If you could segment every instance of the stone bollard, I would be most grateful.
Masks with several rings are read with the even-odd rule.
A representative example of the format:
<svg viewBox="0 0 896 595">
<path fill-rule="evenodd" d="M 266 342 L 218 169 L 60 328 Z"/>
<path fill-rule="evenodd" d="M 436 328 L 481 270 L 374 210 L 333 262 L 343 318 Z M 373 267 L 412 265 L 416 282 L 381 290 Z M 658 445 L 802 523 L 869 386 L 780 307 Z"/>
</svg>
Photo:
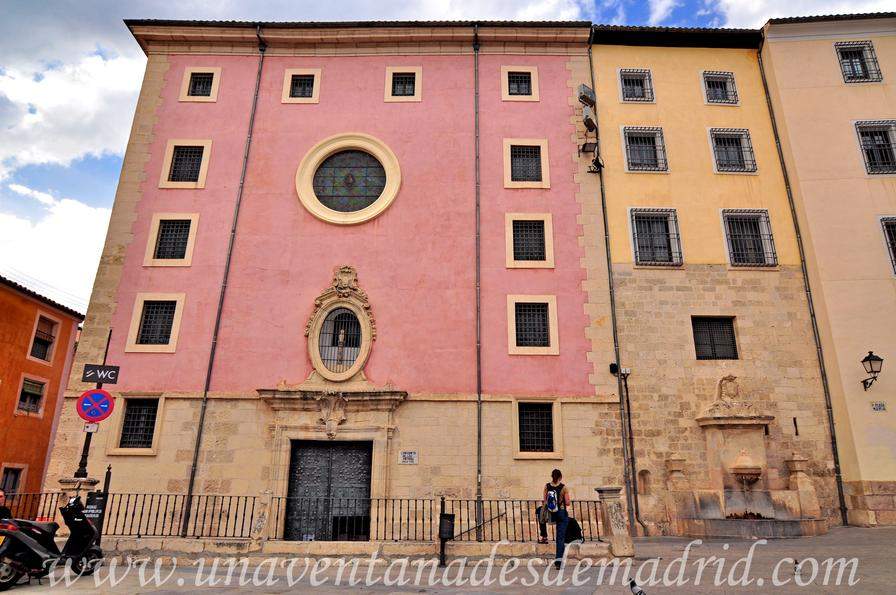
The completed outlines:
<svg viewBox="0 0 896 595">
<path fill-rule="evenodd" d="M 605 538 L 610 544 L 613 555 L 619 557 L 629 557 L 634 555 L 634 547 L 632 539 L 629 533 L 623 512 L 621 500 L 622 487 L 600 487 L 595 489 L 599 496 L 601 520 L 606 534 Z"/>
<path fill-rule="evenodd" d="M 806 472 L 808 468 L 808 459 L 798 454 L 794 453 L 791 458 L 785 460 L 789 474 L 789 489 L 797 492 L 801 509 L 801 516 L 805 518 L 821 518 L 821 512 L 814 483 Z"/>
<path fill-rule="evenodd" d="M 259 498 L 259 510 L 256 512 L 257 516 L 253 521 L 250 531 L 250 551 L 258 551 L 262 549 L 264 542 L 268 541 L 270 522 L 271 522 L 273 502 L 273 493 L 269 490 L 264 490 Z"/>
</svg>

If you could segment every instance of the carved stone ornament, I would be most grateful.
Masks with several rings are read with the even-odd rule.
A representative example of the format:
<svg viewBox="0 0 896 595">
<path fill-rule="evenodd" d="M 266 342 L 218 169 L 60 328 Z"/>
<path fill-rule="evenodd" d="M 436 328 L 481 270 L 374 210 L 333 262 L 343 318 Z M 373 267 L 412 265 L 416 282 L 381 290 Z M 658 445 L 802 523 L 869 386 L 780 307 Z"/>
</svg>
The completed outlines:
<svg viewBox="0 0 896 595">
<path fill-rule="evenodd" d="M 305 337 L 310 335 L 318 314 L 321 310 L 327 308 L 332 303 L 339 300 L 349 300 L 360 307 L 368 319 L 371 331 L 371 340 L 376 340 L 376 327 L 370 304 L 366 292 L 361 289 L 358 284 L 356 269 L 352 266 L 345 265 L 335 268 L 332 283 L 315 300 L 315 308 L 306 324 L 305 331 Z"/>
<path fill-rule="evenodd" d="M 751 402 L 741 399 L 739 386 L 736 375 L 728 375 L 718 380 L 716 400 L 708 406 L 697 419 L 699 425 L 714 425 L 713 420 L 729 420 L 729 423 L 735 423 L 739 420 L 749 420 L 763 426 L 775 418 L 757 410 Z"/>
<path fill-rule="evenodd" d="M 320 414 L 319 423 L 323 424 L 325 429 L 326 434 L 329 439 L 335 439 L 338 426 L 345 422 L 346 418 L 345 414 L 347 402 L 345 398 L 340 394 L 322 394 L 314 398 L 318 401 L 320 409 Z"/>
</svg>

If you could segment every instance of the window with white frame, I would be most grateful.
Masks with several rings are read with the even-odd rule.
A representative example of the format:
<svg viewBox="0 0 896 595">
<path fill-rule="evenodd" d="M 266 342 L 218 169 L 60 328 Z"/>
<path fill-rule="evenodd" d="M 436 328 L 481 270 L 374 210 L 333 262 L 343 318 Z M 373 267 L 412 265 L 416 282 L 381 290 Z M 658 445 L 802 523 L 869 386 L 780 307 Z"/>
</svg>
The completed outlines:
<svg viewBox="0 0 896 595">
<path fill-rule="evenodd" d="M 884 236 L 886 241 L 891 262 L 895 274 L 896 272 L 896 217 L 886 217 L 881 220 Z"/>
<path fill-rule="evenodd" d="M 716 169 L 719 172 L 756 172 L 757 166 L 749 132 L 745 129 L 712 128 L 710 132 Z"/>
<path fill-rule="evenodd" d="M 876 56 L 873 45 L 871 41 L 852 41 L 835 43 L 835 48 L 840 65 L 844 83 L 878 82 L 882 80 L 882 74 Z"/>
<path fill-rule="evenodd" d="M 652 82 L 651 71 L 646 69 L 620 69 L 620 83 L 622 100 L 628 102 L 653 102 L 655 97 Z"/>
<path fill-rule="evenodd" d="M 31 357 L 45 361 L 50 361 L 53 354 L 53 346 L 55 342 L 57 331 L 57 323 L 49 318 L 43 316 L 39 316 L 30 352 Z"/>
<path fill-rule="evenodd" d="M 738 97 L 733 73 L 729 72 L 715 71 L 706 71 L 703 73 L 704 89 L 707 103 L 724 104 L 738 104 Z"/>
<path fill-rule="evenodd" d="M 730 261 L 733 266 L 773 266 L 778 265 L 768 212 L 764 210 L 723 210 L 723 217 Z"/>
<path fill-rule="evenodd" d="M 125 402 L 125 409 L 123 417 L 119 441 L 119 448 L 152 448 L 158 411 L 159 400 L 154 398 L 127 398 Z"/>
<path fill-rule="evenodd" d="M 652 266 L 673 266 L 682 264 L 682 256 L 676 212 L 674 209 L 632 209 L 631 215 L 635 260 L 636 264 Z"/>
<path fill-rule="evenodd" d="M 896 173 L 896 120 L 882 120 L 880 121 L 865 121 L 856 123 L 856 127 L 867 173 L 872 174 L 889 174 Z"/>
<path fill-rule="evenodd" d="M 34 413 L 40 412 L 41 406 L 45 391 L 46 383 L 26 378 L 23 381 L 16 410 L 23 412 Z"/>
<path fill-rule="evenodd" d="M 668 171 L 668 166 L 662 129 L 658 127 L 625 127 L 623 130 L 627 167 L 629 171 Z"/>
</svg>

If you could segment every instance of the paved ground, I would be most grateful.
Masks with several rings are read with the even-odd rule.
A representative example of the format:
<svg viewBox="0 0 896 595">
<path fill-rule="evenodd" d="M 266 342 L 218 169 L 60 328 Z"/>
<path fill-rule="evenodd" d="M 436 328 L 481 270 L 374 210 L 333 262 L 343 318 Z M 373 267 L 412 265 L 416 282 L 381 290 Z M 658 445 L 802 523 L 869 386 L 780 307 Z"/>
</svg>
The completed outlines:
<svg viewBox="0 0 896 595">
<path fill-rule="evenodd" d="M 837 593 L 888 594 L 896 592 L 896 528 L 839 528 L 822 537 L 767 542 L 716 541 L 688 546 L 689 540 L 681 538 L 654 538 L 638 540 L 630 575 L 638 579 L 647 594 L 662 593 Z M 240 566 L 233 572 L 228 584 L 226 566 L 217 573 L 221 583 L 197 585 L 197 569 L 192 562 L 181 561 L 174 569 L 171 560 L 161 558 L 161 584 L 142 586 L 138 569 L 118 569 L 119 584 L 110 587 L 108 569 L 98 574 L 106 581 L 99 587 L 91 577 L 83 577 L 67 588 L 61 581 L 56 586 L 31 584 L 16 587 L 14 592 L 66 591 L 70 592 L 171 593 L 202 590 L 226 593 L 247 590 L 268 593 L 293 592 L 345 592 L 350 590 L 378 593 L 451 593 L 458 592 L 543 593 L 632 593 L 621 577 L 625 567 L 618 570 L 615 580 L 610 584 L 612 567 L 605 568 L 602 581 L 599 568 L 582 569 L 575 575 L 575 561 L 570 561 L 561 577 L 552 569 L 547 572 L 542 560 L 522 560 L 519 568 L 505 572 L 505 581 L 515 581 L 503 586 L 499 582 L 503 560 L 495 561 L 491 574 L 492 584 L 483 584 L 488 562 L 466 561 L 466 567 L 460 572 L 460 561 L 451 562 L 445 574 L 440 570 L 435 573 L 435 585 L 427 582 L 434 563 L 424 567 L 420 584 L 413 584 L 421 561 L 407 561 L 406 584 L 397 585 L 401 562 L 360 564 L 354 576 L 361 583 L 349 585 L 351 567 L 343 572 L 341 585 L 335 584 L 339 574 L 335 567 L 324 568 L 325 563 L 317 560 L 317 572 L 303 560 L 293 561 L 291 587 L 285 559 L 263 562 L 264 558 L 253 558 L 246 576 L 251 584 L 240 586 Z M 837 581 L 838 567 L 825 560 L 856 558 Z M 680 576 L 688 583 L 670 587 L 662 584 L 664 574 L 673 582 Z M 253 574 L 274 581 L 251 586 Z M 204 579 L 208 577 L 207 565 L 199 575 Z M 369 576 L 376 584 L 364 586 Z M 742 586 L 744 578 L 750 581 L 749 586 Z M 746 559 L 752 545 L 754 555 Z M 143 575 L 152 576 L 150 567 Z"/>
</svg>

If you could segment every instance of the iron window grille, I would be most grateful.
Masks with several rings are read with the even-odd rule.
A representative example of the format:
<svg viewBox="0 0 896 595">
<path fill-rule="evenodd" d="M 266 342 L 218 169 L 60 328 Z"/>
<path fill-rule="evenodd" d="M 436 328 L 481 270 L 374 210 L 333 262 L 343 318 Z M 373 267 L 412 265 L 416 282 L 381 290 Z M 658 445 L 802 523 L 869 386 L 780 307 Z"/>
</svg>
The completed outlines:
<svg viewBox="0 0 896 595">
<path fill-rule="evenodd" d="M 17 493 L 21 477 L 22 469 L 13 467 L 8 467 L 3 470 L 2 481 L 0 481 L 0 489 L 8 497 Z"/>
<path fill-rule="evenodd" d="M 31 357 L 46 361 L 49 361 L 51 351 L 55 338 L 56 323 L 42 316 L 38 320 L 37 326 L 30 352 Z"/>
<path fill-rule="evenodd" d="M 175 146 L 173 149 L 168 181 L 175 182 L 198 182 L 204 151 L 204 146 Z"/>
<path fill-rule="evenodd" d="M 729 72 L 713 71 L 706 71 L 703 74 L 706 97 L 707 102 L 711 103 L 730 104 L 738 104 L 738 97 L 733 73 Z"/>
<path fill-rule="evenodd" d="M 676 211 L 672 209 L 638 209 L 631 212 L 634 240 L 635 262 L 640 265 L 663 266 L 677 266 L 682 264 L 682 256 Z"/>
<path fill-rule="evenodd" d="M 554 452 L 553 422 L 553 403 L 518 403 L 519 445 L 520 452 Z"/>
<path fill-rule="evenodd" d="M 654 101 L 654 93 L 652 81 L 651 71 L 646 69 L 620 69 L 620 80 L 622 92 L 622 100 L 628 102 L 650 102 Z"/>
<path fill-rule="evenodd" d="M 511 181 L 542 181 L 541 153 L 541 147 L 537 145 L 511 145 L 510 149 L 511 157 Z"/>
<path fill-rule="evenodd" d="M 835 44 L 835 49 L 838 57 L 844 82 L 849 83 L 876 82 L 882 81 L 882 75 L 873 46 L 872 41 L 855 41 L 851 42 L 840 42 Z"/>
<path fill-rule="evenodd" d="M 738 359 L 738 355 L 734 330 L 734 317 L 702 317 L 694 316 L 692 320 L 696 356 L 698 360 L 717 360 Z"/>
<path fill-rule="evenodd" d="M 657 127 L 624 127 L 624 135 L 626 148 L 627 166 L 630 171 L 668 171 L 668 166 L 662 129 Z"/>
<path fill-rule="evenodd" d="M 549 305 L 545 303 L 516 302 L 515 307 L 516 346 L 521 347 L 550 347 Z"/>
<path fill-rule="evenodd" d="M 397 72 L 392 74 L 392 96 L 415 96 L 415 73 L 411 72 L 407 73 L 403 72 Z"/>
<path fill-rule="evenodd" d="M 888 217 L 881 220 L 885 238 L 888 248 L 890 258 L 895 274 L 896 272 L 896 217 Z"/>
<path fill-rule="evenodd" d="M 211 97 L 214 75 L 214 73 L 191 73 L 188 90 L 188 96 Z"/>
<path fill-rule="evenodd" d="M 524 96 L 528 96 L 532 95 L 532 81 L 530 72 L 508 72 L 508 95 Z"/>
<path fill-rule="evenodd" d="M 154 259 L 185 259 L 187 247 L 191 226 L 191 220 L 163 220 L 159 220 L 158 234 L 154 254 Z"/>
<path fill-rule="evenodd" d="M 165 345 L 169 344 L 176 308 L 176 301 L 148 301 L 143 302 L 143 309 L 136 343 L 146 345 Z"/>
<path fill-rule="evenodd" d="M 24 379 L 18 402 L 17 409 L 20 411 L 35 413 L 39 412 L 44 393 L 45 383 L 27 379 Z"/>
<path fill-rule="evenodd" d="M 866 168 L 868 174 L 889 174 L 896 173 L 896 121 L 891 120 L 887 121 L 868 121 L 855 123 Z"/>
<path fill-rule="evenodd" d="M 360 352 L 362 337 L 362 332 L 360 323 L 354 312 L 346 308 L 337 308 L 328 313 L 321 327 L 319 342 L 320 358 L 328 370 L 337 373 L 349 370 L 355 362 Z"/>
<path fill-rule="evenodd" d="M 290 86 L 290 97 L 295 98 L 311 98 L 313 95 L 314 83 L 315 75 L 296 75 L 292 75 Z"/>
<path fill-rule="evenodd" d="M 119 444 L 119 448 L 152 448 L 156 421 L 158 410 L 158 399 L 127 399 L 126 403 Z"/>
<path fill-rule="evenodd" d="M 777 266 L 777 260 L 773 237 L 768 212 L 763 210 L 723 210 L 723 216 L 731 264 L 735 266 Z"/>
<path fill-rule="evenodd" d="M 745 129 L 710 129 L 717 172 L 753 172 L 758 171 L 749 131 Z"/>
<path fill-rule="evenodd" d="M 515 261 L 546 261 L 545 222 L 542 220 L 513 220 L 512 224 L 513 242 L 513 256 Z"/>
</svg>

